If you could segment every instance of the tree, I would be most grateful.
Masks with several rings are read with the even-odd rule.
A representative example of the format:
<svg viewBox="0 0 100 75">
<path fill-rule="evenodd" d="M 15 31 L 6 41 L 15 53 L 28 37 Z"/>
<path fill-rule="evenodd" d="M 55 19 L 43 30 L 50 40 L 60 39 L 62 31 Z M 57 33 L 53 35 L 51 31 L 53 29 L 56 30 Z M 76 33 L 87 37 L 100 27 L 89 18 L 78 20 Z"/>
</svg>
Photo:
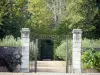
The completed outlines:
<svg viewBox="0 0 100 75">
<path fill-rule="evenodd" d="M 52 11 L 52 19 L 54 20 L 53 23 L 54 21 L 54 26 L 52 27 L 56 27 L 62 20 L 62 17 L 63 19 L 66 14 L 66 0 L 46 0 L 46 5 L 49 9 L 51 13 Z"/>
<path fill-rule="evenodd" d="M 31 30 L 31 36 L 34 35 L 45 34 L 52 33 L 50 32 L 52 28 L 51 22 L 52 22 L 51 16 L 50 18 L 51 14 L 48 9 L 47 9 L 45 0 L 40 1 L 42 0 L 28 0 L 28 4 L 27 7 L 28 5 L 28 10 L 30 14 L 30 18 L 27 23 L 26 27 L 29 27 Z"/>
<path fill-rule="evenodd" d="M 74 29 L 79 29 L 77 28 L 83 29 L 84 33 L 85 32 L 84 36 L 88 36 L 89 33 L 91 33 L 91 37 L 95 36 L 92 34 L 96 34 L 99 33 L 99 14 L 100 13 L 98 9 L 100 5 L 95 2 L 99 0 L 66 0 L 1 0 L 0 3 L 0 36 L 5 36 L 3 35 L 11 34 L 15 36 L 16 37 L 20 35 L 20 29 L 23 27 L 29 27 L 31 31 L 31 33 L 35 35 L 35 34 L 39 35 L 40 34 L 54 34 L 54 32 L 58 34 L 64 34 L 64 35 L 69 33 Z M 89 36 L 90 38 L 90 35 Z"/>
<path fill-rule="evenodd" d="M 26 19 L 26 13 L 27 15 L 26 11 L 24 14 L 25 9 L 24 8 L 25 3 L 24 5 L 24 0 L 1 0 L 0 2 L 0 6 L 1 10 L 0 11 L 1 11 L 0 15 L 1 13 L 0 19 L 1 17 L 0 21 L 1 25 L 0 23 L 0 29 L 1 27 L 0 32 L 1 30 L 0 34 L 2 37 L 1 38 L 6 35 L 14 35 L 16 37 L 20 36 L 20 30 L 23 26 L 24 27 Z"/>
<path fill-rule="evenodd" d="M 96 6 L 96 1 L 94 0 L 76 0 L 78 1 L 74 0 L 67 0 L 66 11 L 67 12 L 66 15 L 67 15 L 64 21 L 61 22 L 65 25 L 67 25 L 68 29 L 68 30 L 72 30 L 70 32 L 74 29 L 79 29 L 79 28 L 83 30 L 84 33 L 85 31 L 84 36 L 85 36 L 89 35 L 87 33 L 91 31 L 95 30 L 96 26 L 95 28 L 96 25 L 94 23 L 94 18 L 96 15 L 98 11 L 97 7 Z"/>
</svg>

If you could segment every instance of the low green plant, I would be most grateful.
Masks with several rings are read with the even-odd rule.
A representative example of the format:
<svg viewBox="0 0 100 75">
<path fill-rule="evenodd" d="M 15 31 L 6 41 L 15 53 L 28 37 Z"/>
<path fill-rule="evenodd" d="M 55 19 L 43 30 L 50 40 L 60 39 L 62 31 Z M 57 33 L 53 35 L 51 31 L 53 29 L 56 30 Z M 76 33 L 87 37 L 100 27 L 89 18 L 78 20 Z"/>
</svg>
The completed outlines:
<svg viewBox="0 0 100 75">
<path fill-rule="evenodd" d="M 91 48 L 89 49 L 84 52 L 83 52 L 82 56 L 82 60 L 83 66 L 82 64 L 83 69 L 91 69 L 89 68 L 95 69 L 100 72 L 100 51 L 97 51 L 93 49 L 95 48 Z"/>
<path fill-rule="evenodd" d="M 100 63 L 100 52 L 96 51 L 98 52 L 94 52 L 95 47 L 96 48 L 100 48 L 100 40 L 88 39 L 84 38 L 83 40 L 82 38 L 82 47 L 81 45 L 82 51 L 82 60 L 84 65 L 82 65 L 84 69 L 85 68 L 94 68 L 98 70 L 99 71 L 100 70 L 100 66 L 97 65 L 100 65 L 99 61 Z M 62 60 L 66 60 L 66 40 L 63 40 L 60 45 L 59 44 L 55 50 L 55 54 L 56 58 L 58 58 Z M 72 58 L 72 40 L 70 40 L 72 39 L 68 40 L 68 48 L 69 54 L 68 52 L 68 57 L 70 61 L 71 64 Z"/>
<path fill-rule="evenodd" d="M 4 38 L 0 40 L 0 46 L 8 46 L 17 47 L 21 47 L 21 39 L 18 37 L 17 39 L 12 36 L 13 35 L 9 35 Z"/>
<path fill-rule="evenodd" d="M 96 48 L 100 48 L 100 40 L 94 39 L 88 39 L 84 38 L 82 41 L 82 68 L 85 69 L 91 69 L 89 68 L 96 69 L 98 71 L 100 71 L 100 51 L 98 50 L 96 50 Z"/>
<path fill-rule="evenodd" d="M 88 39 L 84 38 L 83 40 L 82 38 L 82 48 L 100 48 L 100 40 L 94 39 Z"/>
<path fill-rule="evenodd" d="M 65 40 L 61 42 L 60 46 L 57 47 L 55 51 L 55 54 L 57 58 L 62 60 L 66 60 L 66 56 L 67 44 L 66 40 Z M 67 58 L 71 59 L 72 52 L 71 48 L 72 50 L 72 40 L 68 40 L 68 55 L 69 57 Z"/>
<path fill-rule="evenodd" d="M 30 54 L 29 55 L 30 61 L 34 60 L 34 45 L 33 41 L 31 42 L 30 43 L 30 53 L 29 51 Z"/>
</svg>

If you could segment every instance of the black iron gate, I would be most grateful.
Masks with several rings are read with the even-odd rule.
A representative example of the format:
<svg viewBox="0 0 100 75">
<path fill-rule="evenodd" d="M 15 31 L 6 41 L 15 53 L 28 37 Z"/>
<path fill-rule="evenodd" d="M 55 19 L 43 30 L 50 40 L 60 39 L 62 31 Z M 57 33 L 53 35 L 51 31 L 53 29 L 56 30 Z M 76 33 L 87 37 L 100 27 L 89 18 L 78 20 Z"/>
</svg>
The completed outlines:
<svg viewBox="0 0 100 75">
<path fill-rule="evenodd" d="M 66 42 L 66 73 L 68 73 L 68 37 L 65 35 L 38 35 L 40 36 L 35 36 L 34 39 L 34 66 L 33 64 L 34 68 L 34 72 L 37 72 L 37 60 L 41 60 L 43 61 L 44 59 L 48 59 L 53 60 L 54 58 L 54 54 L 53 56 L 54 52 L 53 50 L 54 48 L 54 41 L 60 40 L 59 41 L 61 42 L 63 40 L 67 41 Z M 38 59 L 38 54 L 39 52 L 39 57 L 41 58 Z M 60 42 L 58 42 L 58 43 L 59 43 Z"/>
</svg>

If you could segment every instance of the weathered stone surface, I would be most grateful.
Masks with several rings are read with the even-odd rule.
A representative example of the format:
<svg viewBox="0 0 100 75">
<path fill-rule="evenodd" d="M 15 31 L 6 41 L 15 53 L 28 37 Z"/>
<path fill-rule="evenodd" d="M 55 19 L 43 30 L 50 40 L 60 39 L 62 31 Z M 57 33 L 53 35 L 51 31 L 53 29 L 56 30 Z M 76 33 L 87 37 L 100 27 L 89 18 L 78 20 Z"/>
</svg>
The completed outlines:
<svg viewBox="0 0 100 75">
<path fill-rule="evenodd" d="M 22 28 L 21 35 L 22 42 L 21 40 L 22 44 L 22 61 L 21 68 L 21 72 L 29 72 L 29 35 L 30 31 L 29 28 Z"/>
<path fill-rule="evenodd" d="M 73 33 L 73 43 L 72 56 L 72 72 L 75 73 L 81 73 L 81 38 L 82 30 L 80 29 L 74 29 L 72 33 Z"/>
</svg>

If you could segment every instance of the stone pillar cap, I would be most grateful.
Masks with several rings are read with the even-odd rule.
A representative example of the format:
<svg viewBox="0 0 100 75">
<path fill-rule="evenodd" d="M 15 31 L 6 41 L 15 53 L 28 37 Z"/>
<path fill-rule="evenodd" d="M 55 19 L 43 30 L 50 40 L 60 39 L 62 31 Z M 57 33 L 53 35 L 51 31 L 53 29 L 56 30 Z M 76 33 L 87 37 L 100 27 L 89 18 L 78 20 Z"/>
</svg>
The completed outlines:
<svg viewBox="0 0 100 75">
<path fill-rule="evenodd" d="M 30 32 L 29 28 L 22 28 L 21 32 Z"/>
<path fill-rule="evenodd" d="M 73 29 L 72 33 L 81 34 L 82 34 L 82 29 Z"/>
</svg>

